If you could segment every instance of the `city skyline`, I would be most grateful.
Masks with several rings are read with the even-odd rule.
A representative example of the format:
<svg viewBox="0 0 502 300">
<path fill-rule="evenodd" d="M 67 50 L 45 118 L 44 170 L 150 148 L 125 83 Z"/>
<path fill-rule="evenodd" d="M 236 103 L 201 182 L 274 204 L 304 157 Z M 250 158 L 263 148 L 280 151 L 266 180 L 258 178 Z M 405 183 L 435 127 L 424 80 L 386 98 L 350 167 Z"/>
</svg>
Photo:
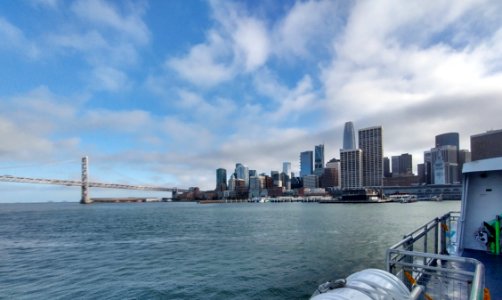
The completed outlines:
<svg viewBox="0 0 502 300">
<path fill-rule="evenodd" d="M 351 120 L 360 129 L 378 124 L 385 128 L 384 155 L 389 157 L 407 153 L 413 156 L 413 173 L 424 152 L 434 146 L 436 135 L 453 131 L 460 134 L 460 149 L 470 149 L 470 135 L 500 128 L 499 113 L 502 109 L 502 21 L 499 16 L 502 4 L 495 2 L 424 2 L 419 5 L 407 2 L 361 1 L 357 3 L 342 1 L 144 1 L 139 2 L 34 0 L 6 2 L 0 9 L 0 79 L 0 139 L 0 173 L 19 176 L 76 180 L 80 177 L 80 157 L 90 156 L 90 178 L 97 181 L 184 187 L 198 186 L 205 190 L 214 189 L 216 168 L 221 167 L 231 173 L 237 161 L 261 173 L 270 169 L 281 170 L 283 161 L 291 162 L 291 172 L 299 173 L 298 153 L 323 143 L 325 160 L 339 158 L 345 122 Z M 3 201 L 29 201 L 48 190 L 46 200 L 78 201 L 77 190 L 2 183 Z"/>
</svg>

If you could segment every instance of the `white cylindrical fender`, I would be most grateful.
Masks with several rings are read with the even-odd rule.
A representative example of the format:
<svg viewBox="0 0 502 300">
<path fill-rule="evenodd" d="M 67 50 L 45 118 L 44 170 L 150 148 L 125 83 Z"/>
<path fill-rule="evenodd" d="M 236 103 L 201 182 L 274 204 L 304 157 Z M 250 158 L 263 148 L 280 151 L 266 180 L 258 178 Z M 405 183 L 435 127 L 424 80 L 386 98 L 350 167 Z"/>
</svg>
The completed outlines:
<svg viewBox="0 0 502 300">
<path fill-rule="evenodd" d="M 372 300 L 401 300 L 410 299 L 410 292 L 403 282 L 401 281 L 394 275 L 385 271 L 377 269 L 367 269 L 348 276 L 345 284 L 343 287 L 335 288 L 313 296 L 310 300 L 344 300 L 349 299 Z"/>
</svg>

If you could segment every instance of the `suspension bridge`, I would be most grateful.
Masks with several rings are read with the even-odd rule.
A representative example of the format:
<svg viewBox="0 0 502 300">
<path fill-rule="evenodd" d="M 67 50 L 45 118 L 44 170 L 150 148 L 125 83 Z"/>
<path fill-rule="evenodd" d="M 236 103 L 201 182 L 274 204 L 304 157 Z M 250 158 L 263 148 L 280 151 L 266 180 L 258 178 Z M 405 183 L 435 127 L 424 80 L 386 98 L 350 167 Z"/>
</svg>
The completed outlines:
<svg viewBox="0 0 502 300">
<path fill-rule="evenodd" d="M 0 182 L 30 183 L 35 184 L 48 184 L 66 186 L 77 186 L 81 187 L 81 197 L 80 204 L 90 204 L 92 201 L 89 195 L 89 190 L 91 187 L 98 188 L 117 189 L 138 190 L 149 191 L 172 192 L 172 198 L 175 198 L 176 194 L 182 192 L 186 192 L 187 190 L 174 187 L 148 186 L 146 185 L 133 185 L 97 182 L 88 181 L 88 165 L 89 161 L 87 156 L 82 158 L 82 181 L 74 180 L 51 179 L 22 177 L 7 175 L 0 175 Z"/>
</svg>

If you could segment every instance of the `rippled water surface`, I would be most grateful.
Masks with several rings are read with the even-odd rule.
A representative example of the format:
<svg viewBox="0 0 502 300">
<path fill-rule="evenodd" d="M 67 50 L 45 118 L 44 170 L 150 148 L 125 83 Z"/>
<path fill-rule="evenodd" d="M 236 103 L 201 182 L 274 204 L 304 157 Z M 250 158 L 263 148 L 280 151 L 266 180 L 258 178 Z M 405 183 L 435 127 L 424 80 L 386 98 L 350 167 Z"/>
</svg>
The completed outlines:
<svg viewBox="0 0 502 300">
<path fill-rule="evenodd" d="M 353 272 L 370 267 L 384 268 L 384 251 L 405 234 L 440 214 L 459 209 L 460 202 L 419 202 L 407 204 L 307 204 L 298 203 L 278 204 L 226 204 L 200 205 L 192 203 L 157 203 L 80 205 L 75 203 L 20 204 L 0 204 L 0 298 L 11 299 L 276 299 L 307 299 L 319 284 L 329 279 L 345 277 Z"/>
</svg>

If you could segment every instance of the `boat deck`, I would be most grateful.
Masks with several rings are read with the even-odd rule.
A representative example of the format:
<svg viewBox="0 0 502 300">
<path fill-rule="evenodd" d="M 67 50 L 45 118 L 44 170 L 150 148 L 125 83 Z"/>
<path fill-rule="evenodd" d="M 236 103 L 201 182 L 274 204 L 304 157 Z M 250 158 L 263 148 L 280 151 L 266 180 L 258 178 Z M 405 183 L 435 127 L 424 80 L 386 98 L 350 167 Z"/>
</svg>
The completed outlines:
<svg viewBox="0 0 502 300">
<path fill-rule="evenodd" d="M 502 256 L 498 255 L 494 255 L 485 251 L 468 250 L 464 250 L 462 256 L 476 259 L 483 263 L 485 267 L 485 286 L 489 289 L 492 299 L 497 299 L 497 295 L 502 295 Z"/>
</svg>

